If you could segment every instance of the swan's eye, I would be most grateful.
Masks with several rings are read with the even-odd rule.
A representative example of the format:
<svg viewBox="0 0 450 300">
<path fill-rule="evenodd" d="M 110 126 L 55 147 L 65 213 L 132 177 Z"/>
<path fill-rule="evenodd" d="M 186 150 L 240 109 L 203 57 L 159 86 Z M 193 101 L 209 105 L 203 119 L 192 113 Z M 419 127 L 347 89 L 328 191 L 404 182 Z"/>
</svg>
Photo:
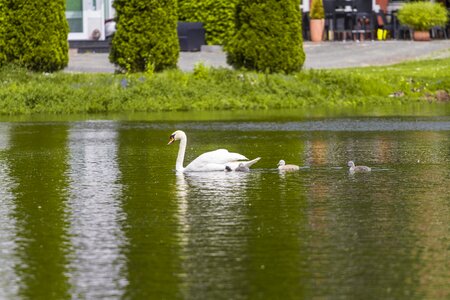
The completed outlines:
<svg viewBox="0 0 450 300">
<path fill-rule="evenodd" d="M 172 134 L 169 139 L 169 143 L 167 144 L 170 144 L 174 142 L 175 140 L 175 134 Z"/>
</svg>

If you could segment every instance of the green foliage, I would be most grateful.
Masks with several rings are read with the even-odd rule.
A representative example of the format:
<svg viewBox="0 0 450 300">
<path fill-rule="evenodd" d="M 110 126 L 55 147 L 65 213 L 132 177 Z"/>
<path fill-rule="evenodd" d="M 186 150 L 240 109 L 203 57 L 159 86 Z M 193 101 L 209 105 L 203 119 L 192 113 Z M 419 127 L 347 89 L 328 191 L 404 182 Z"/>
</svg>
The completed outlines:
<svg viewBox="0 0 450 300">
<path fill-rule="evenodd" d="M 234 30 L 234 15 L 236 4 L 239 0 L 179 0 L 178 2 L 179 8 L 178 13 L 180 21 L 199 22 L 203 22 L 206 33 L 206 42 L 210 45 L 225 45 L 230 38 Z"/>
<path fill-rule="evenodd" d="M 116 26 L 117 30 L 112 41 L 112 46 L 110 54 L 110 61 L 114 63 L 124 71 L 129 72 L 139 72 L 146 71 L 149 66 L 156 72 L 171 68 L 176 68 L 179 52 L 179 47 L 177 33 L 177 4 L 176 0 L 115 0 L 113 5 L 116 10 L 117 22 Z"/>
<path fill-rule="evenodd" d="M 206 66 L 202 63 L 197 63 L 194 67 L 193 74 L 195 79 L 196 78 L 200 78 L 207 79 L 209 75 L 210 69 L 210 68 Z"/>
<path fill-rule="evenodd" d="M 298 71 L 302 68 L 305 58 L 303 47 L 303 43 L 301 25 L 301 14 L 299 8 L 298 1 L 294 0 L 269 0 L 265 1 L 255 0 L 243 0 L 237 5 L 236 12 L 236 28 L 235 33 L 230 41 L 225 48 L 227 52 L 227 59 L 228 63 L 238 69 L 242 68 L 269 73 L 290 73 Z"/>
<path fill-rule="evenodd" d="M 385 107 L 396 105 L 425 103 L 439 90 L 450 92 L 450 58 L 445 59 L 413 62 L 385 67 L 354 68 L 337 70 L 305 70 L 292 75 L 276 74 L 267 74 L 210 68 L 198 63 L 192 73 L 184 73 L 178 70 L 168 70 L 164 72 L 152 74 L 145 73 L 111 74 L 76 74 L 64 73 L 46 74 L 29 72 L 24 69 L 8 65 L 0 69 L 0 114 L 65 113 L 129 112 L 138 111 L 194 111 L 205 110 L 297 108 L 318 106 L 335 107 L 381 105 Z M 450 113 L 450 103 L 441 107 Z M 388 97 L 393 93 L 404 94 L 399 97 Z"/>
<path fill-rule="evenodd" d="M 0 0 L 0 52 L 0 67 L 7 62 L 7 59 L 5 51 L 6 39 L 7 25 L 6 21 L 7 13 L 5 2 L 4 0 Z"/>
<path fill-rule="evenodd" d="M 323 1 L 321 0 L 312 0 L 310 11 L 310 18 L 313 19 L 324 19 L 325 15 L 323 4 Z"/>
<path fill-rule="evenodd" d="M 65 14 L 65 0 L 39 1 L 17 0 L 0 0 L 0 64 L 7 62 L 15 63 L 35 71 L 53 72 L 64 68 L 68 63 L 68 41 L 67 41 L 69 29 Z"/>
<path fill-rule="evenodd" d="M 417 31 L 426 31 L 430 30 L 434 26 L 443 26 L 447 23 L 448 17 L 447 9 L 443 6 L 441 4 L 428 2 L 412 2 L 410 3 L 405 3 L 400 10 L 398 14 L 398 18 L 401 23 L 409 26 L 413 29 Z"/>
</svg>

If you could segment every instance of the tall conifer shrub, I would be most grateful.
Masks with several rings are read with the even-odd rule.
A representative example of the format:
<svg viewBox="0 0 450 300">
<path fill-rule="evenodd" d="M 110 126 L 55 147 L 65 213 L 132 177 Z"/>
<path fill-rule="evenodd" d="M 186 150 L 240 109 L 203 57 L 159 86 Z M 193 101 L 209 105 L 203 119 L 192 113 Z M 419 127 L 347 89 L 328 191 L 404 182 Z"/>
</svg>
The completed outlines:
<svg viewBox="0 0 450 300">
<path fill-rule="evenodd" d="M 236 30 L 234 35 L 226 47 L 227 57 L 227 62 L 236 68 L 246 68 L 246 69 L 272 73 L 289 73 L 297 71 L 301 69 L 305 59 L 305 55 L 303 49 L 303 44 L 301 24 L 301 16 L 298 0 L 241 0 L 236 9 Z"/>
<path fill-rule="evenodd" d="M 1 24 L 0 35 L 0 62 L 4 61 L 16 63 L 34 71 L 41 71 L 50 72 L 62 69 L 68 64 L 68 35 L 69 29 L 65 14 L 66 0 L 35 0 L 31 1 L 27 0 L 0 0 L 0 20 Z"/>
<path fill-rule="evenodd" d="M 206 42 L 210 45 L 223 45 L 227 43 L 231 36 L 234 30 L 234 16 L 236 4 L 239 0 L 178 0 L 178 8 L 179 20 L 193 22 L 202 22 L 206 32 Z"/>
<path fill-rule="evenodd" d="M 6 11 L 5 0 L 0 0 L 0 67 L 6 62 L 7 58 L 6 57 L 5 48 L 6 42 L 5 44 L 6 38 L 6 34 L 5 34 L 7 29 L 6 16 Z"/>
<path fill-rule="evenodd" d="M 148 70 L 161 71 L 168 68 L 175 68 L 178 60 L 179 52 L 179 46 L 177 32 L 177 0 L 115 0 L 113 5 L 116 10 L 116 15 L 117 21 L 116 25 L 117 29 L 112 41 L 112 48 L 110 54 L 110 61 L 114 63 L 123 70 L 129 72 L 139 72 Z"/>
</svg>

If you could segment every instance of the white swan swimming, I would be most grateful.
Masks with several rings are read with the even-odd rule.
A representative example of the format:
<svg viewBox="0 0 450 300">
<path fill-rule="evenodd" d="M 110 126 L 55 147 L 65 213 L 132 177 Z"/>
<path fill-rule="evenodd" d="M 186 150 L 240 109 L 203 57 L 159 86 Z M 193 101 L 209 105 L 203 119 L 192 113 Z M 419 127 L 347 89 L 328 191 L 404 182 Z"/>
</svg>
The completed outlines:
<svg viewBox="0 0 450 300">
<path fill-rule="evenodd" d="M 177 130 L 170 136 L 168 145 L 179 139 L 180 141 L 179 149 L 176 164 L 176 172 L 197 172 L 220 171 L 224 171 L 227 169 L 235 170 L 241 162 L 247 167 L 249 167 L 261 159 L 259 157 L 249 161 L 242 161 L 245 160 L 249 160 L 244 156 L 237 153 L 231 153 L 224 149 L 220 149 L 202 154 L 185 167 L 183 165 L 187 142 L 187 136 L 183 131 Z"/>
</svg>

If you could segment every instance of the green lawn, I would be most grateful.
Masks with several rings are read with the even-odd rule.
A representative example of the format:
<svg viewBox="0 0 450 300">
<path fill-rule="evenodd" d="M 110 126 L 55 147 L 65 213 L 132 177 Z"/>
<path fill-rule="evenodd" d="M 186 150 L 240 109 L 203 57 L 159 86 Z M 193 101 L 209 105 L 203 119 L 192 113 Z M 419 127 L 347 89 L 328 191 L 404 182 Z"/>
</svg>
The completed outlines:
<svg viewBox="0 0 450 300">
<path fill-rule="evenodd" d="M 72 74 L 63 72 L 51 74 L 32 73 L 16 67 L 6 66 L 0 69 L 0 114 L 27 114 L 42 113 L 61 114 L 107 112 L 182 111 L 295 108 L 318 106 L 342 107 L 372 105 L 376 106 L 399 105 L 431 101 L 438 90 L 450 91 L 450 58 L 409 62 L 391 66 L 356 68 L 333 70 L 306 70 L 292 75 L 270 74 L 262 74 L 224 69 L 212 69 L 199 65 L 190 73 L 173 70 L 155 74 L 114 75 L 110 74 Z M 389 97 L 395 93 L 401 97 Z"/>
</svg>

